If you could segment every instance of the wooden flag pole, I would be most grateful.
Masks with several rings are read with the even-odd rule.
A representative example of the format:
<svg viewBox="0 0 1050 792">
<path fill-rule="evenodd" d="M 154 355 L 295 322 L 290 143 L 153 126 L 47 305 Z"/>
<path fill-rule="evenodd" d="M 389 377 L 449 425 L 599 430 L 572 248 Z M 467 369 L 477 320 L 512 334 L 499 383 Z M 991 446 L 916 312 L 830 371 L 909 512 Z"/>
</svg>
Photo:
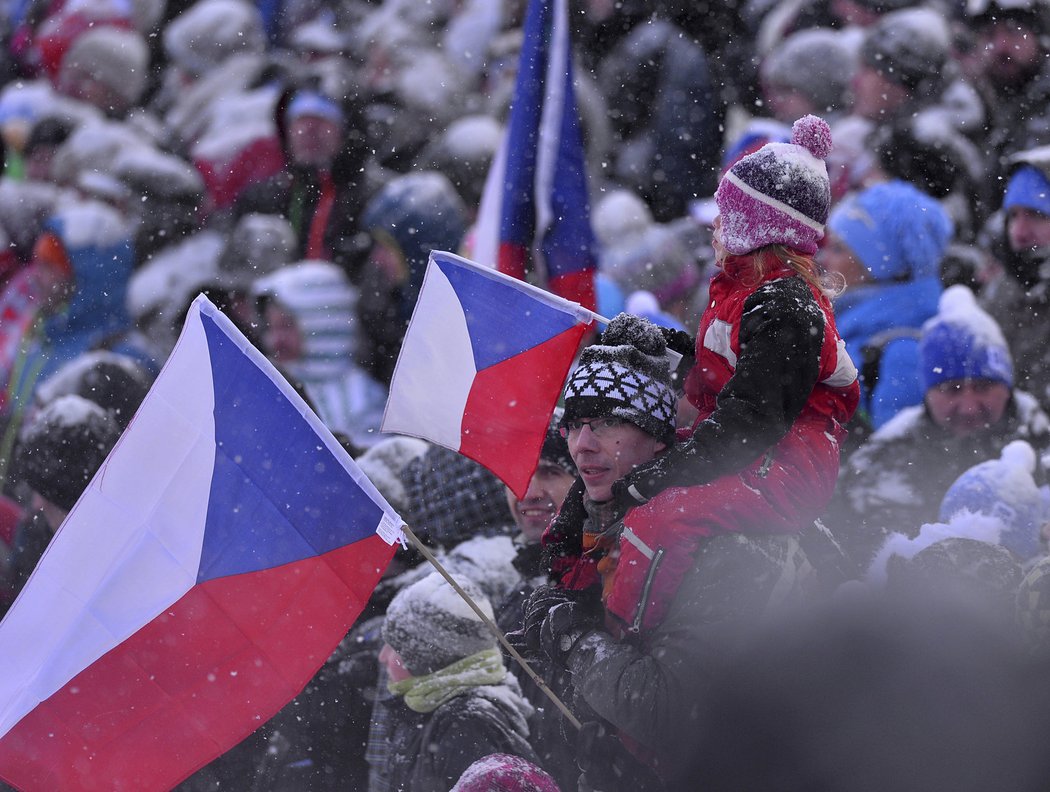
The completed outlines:
<svg viewBox="0 0 1050 792">
<path fill-rule="evenodd" d="M 415 548 L 429 561 L 496 637 L 502 646 L 520 665 L 548 698 L 553 702 L 568 721 L 578 730 L 582 728 L 582 724 L 556 695 L 516 649 L 509 643 L 499 627 L 488 615 L 484 613 L 470 596 L 455 580 L 427 547 L 421 542 L 408 525 L 402 523 L 402 529 Z"/>
</svg>

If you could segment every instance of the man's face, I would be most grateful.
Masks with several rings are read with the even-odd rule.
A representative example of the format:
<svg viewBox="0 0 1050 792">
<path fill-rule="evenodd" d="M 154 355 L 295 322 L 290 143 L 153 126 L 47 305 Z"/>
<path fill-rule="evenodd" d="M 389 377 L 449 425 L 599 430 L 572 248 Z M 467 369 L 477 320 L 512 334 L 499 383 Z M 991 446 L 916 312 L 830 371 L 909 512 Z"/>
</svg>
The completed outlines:
<svg viewBox="0 0 1050 792">
<path fill-rule="evenodd" d="M 1016 20 L 1005 18 L 985 25 L 978 31 L 978 43 L 983 71 L 987 78 L 996 86 L 1015 87 L 1036 73 L 1043 59 L 1038 37 L 1032 30 Z"/>
<path fill-rule="evenodd" d="M 520 499 L 507 487 L 506 492 L 507 502 L 515 523 L 528 543 L 539 542 L 543 532 L 553 519 L 565 498 L 574 480 L 573 475 L 557 464 L 541 459 L 539 465 L 530 482 L 524 497 Z"/>
<path fill-rule="evenodd" d="M 874 121 L 882 121 L 907 101 L 910 95 L 906 88 L 887 79 L 875 69 L 865 65 L 860 65 L 851 81 L 850 88 L 853 112 L 861 117 Z"/>
<path fill-rule="evenodd" d="M 289 148 L 293 160 L 300 165 L 323 168 L 330 166 L 340 149 L 342 131 L 339 125 L 327 119 L 313 116 L 303 116 L 292 121 L 288 128 Z"/>
<path fill-rule="evenodd" d="M 378 658 L 380 663 L 385 666 L 390 680 L 394 682 L 399 682 L 412 676 L 405 667 L 399 654 L 388 644 L 384 643 Z"/>
<path fill-rule="evenodd" d="M 666 448 L 665 444 L 628 421 L 614 418 L 585 419 L 566 423 L 568 428 L 567 437 L 570 454 L 583 480 L 587 494 L 593 501 L 602 502 L 612 499 L 612 484 L 629 473 L 637 466 L 652 459 Z"/>
<path fill-rule="evenodd" d="M 1018 253 L 1034 250 L 1050 246 L 1050 216 L 1026 207 L 1015 206 L 1008 209 L 1007 222 L 1007 234 L 1011 252 Z"/>
<path fill-rule="evenodd" d="M 1010 397 L 1010 389 L 1003 383 L 983 379 L 948 380 L 926 392 L 927 409 L 936 424 L 957 436 L 967 436 L 984 430 L 1000 421 Z"/>
</svg>

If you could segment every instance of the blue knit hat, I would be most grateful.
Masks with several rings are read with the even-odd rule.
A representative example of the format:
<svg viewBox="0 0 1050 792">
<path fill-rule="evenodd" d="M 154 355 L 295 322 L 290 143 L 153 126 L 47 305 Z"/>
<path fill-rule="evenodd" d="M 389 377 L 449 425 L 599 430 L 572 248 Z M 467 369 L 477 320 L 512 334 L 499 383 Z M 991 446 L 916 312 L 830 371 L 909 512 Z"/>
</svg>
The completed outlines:
<svg viewBox="0 0 1050 792">
<path fill-rule="evenodd" d="M 1040 169 L 1032 165 L 1022 165 L 1013 173 L 1008 182 L 1003 202 L 1003 209 L 1008 210 L 1014 207 L 1028 208 L 1050 217 L 1050 182 Z"/>
<path fill-rule="evenodd" d="M 995 381 L 1013 387 L 1013 368 L 1009 349 L 1000 328 L 993 318 L 979 307 L 973 294 L 966 286 L 954 285 L 940 296 L 938 313 L 924 324 L 919 344 L 921 370 L 920 375 L 924 391 L 951 380 L 978 379 Z"/>
<path fill-rule="evenodd" d="M 941 503 L 939 519 L 946 523 L 959 518 L 962 513 L 980 514 L 998 519 L 1002 526 L 998 542 L 1023 560 L 1031 559 L 1042 552 L 1041 529 L 1050 516 L 1046 489 L 1038 487 L 1033 477 L 1036 467 L 1036 453 L 1027 442 L 1018 440 L 1010 443 L 1002 450 L 1000 458 L 980 463 L 967 470 L 949 488 Z"/>
<path fill-rule="evenodd" d="M 828 221 L 828 227 L 843 241 L 877 281 L 908 281 L 939 274 L 939 265 L 953 234 L 953 224 L 947 213 L 934 198 L 903 181 L 892 181 L 874 185 L 842 201 L 833 211 Z"/>
</svg>

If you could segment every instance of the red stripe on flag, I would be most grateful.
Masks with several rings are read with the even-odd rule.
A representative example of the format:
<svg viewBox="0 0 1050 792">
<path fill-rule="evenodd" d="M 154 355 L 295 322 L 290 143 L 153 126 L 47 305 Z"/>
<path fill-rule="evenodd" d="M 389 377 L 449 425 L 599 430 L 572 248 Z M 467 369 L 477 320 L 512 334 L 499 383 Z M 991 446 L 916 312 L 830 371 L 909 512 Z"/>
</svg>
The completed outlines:
<svg viewBox="0 0 1050 792">
<path fill-rule="evenodd" d="M 587 326 L 578 325 L 545 342 L 477 373 L 466 403 L 463 419 L 460 453 L 486 466 L 503 480 L 519 497 L 523 497 L 536 467 L 550 416 L 556 405 L 573 358 Z"/>
<path fill-rule="evenodd" d="M 525 247 L 515 243 L 503 241 L 499 244 L 497 270 L 519 280 L 526 280 L 526 268 L 528 256 L 528 252 Z"/>
<path fill-rule="evenodd" d="M 248 736 L 298 694 L 329 656 L 360 613 L 395 550 L 376 535 L 331 552 L 269 570 L 215 579 L 194 587 L 173 606 L 82 672 L 60 691 L 36 707 L 0 740 L 0 775 L 11 784 L 30 789 L 97 790 L 168 789 Z"/>
<path fill-rule="evenodd" d="M 597 302 L 595 288 L 595 273 L 593 269 L 570 273 L 553 278 L 549 285 L 549 291 L 565 299 L 575 302 L 592 311 L 597 311 Z"/>
</svg>

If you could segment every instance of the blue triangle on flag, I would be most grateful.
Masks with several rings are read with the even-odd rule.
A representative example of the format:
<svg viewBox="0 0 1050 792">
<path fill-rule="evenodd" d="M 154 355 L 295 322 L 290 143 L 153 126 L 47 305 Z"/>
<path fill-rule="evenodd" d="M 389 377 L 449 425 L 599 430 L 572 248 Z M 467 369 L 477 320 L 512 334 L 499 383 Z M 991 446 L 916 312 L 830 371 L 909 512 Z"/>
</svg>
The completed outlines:
<svg viewBox="0 0 1050 792">
<path fill-rule="evenodd" d="M 481 371 L 545 342 L 576 325 L 577 321 L 573 315 L 544 302 L 511 285 L 479 273 L 452 259 L 444 258 L 435 252 L 434 260 L 457 294 L 465 316 L 474 356 L 476 370 Z"/>
<path fill-rule="evenodd" d="M 209 348 L 215 397 L 214 415 L 216 452 L 198 582 L 223 576 L 268 569 L 330 551 L 374 535 L 383 511 L 353 480 L 344 467 L 295 406 L 268 375 L 228 337 L 210 317 L 200 314 Z"/>
</svg>

